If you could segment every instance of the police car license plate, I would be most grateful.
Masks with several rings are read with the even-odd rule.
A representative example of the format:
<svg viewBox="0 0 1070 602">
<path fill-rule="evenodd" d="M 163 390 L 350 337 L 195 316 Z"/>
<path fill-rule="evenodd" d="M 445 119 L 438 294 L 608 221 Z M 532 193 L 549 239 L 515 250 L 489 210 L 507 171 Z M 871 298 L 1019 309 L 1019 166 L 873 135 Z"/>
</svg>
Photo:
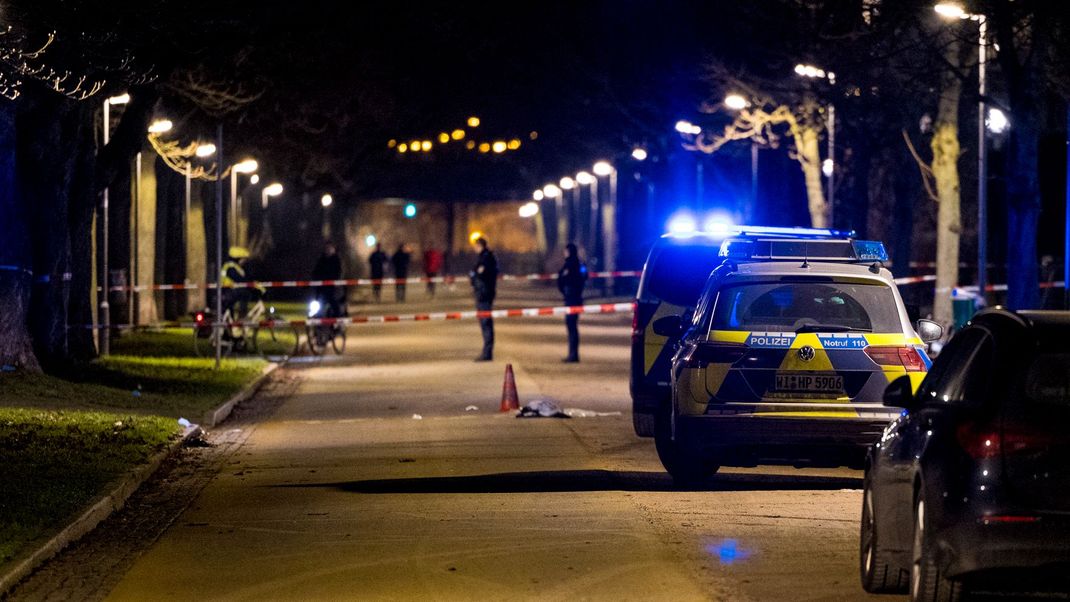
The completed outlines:
<svg viewBox="0 0 1070 602">
<path fill-rule="evenodd" d="M 776 375 L 775 390 L 780 391 L 807 392 L 843 392 L 843 377 L 839 375 L 831 375 L 800 373 L 785 373 Z"/>
</svg>

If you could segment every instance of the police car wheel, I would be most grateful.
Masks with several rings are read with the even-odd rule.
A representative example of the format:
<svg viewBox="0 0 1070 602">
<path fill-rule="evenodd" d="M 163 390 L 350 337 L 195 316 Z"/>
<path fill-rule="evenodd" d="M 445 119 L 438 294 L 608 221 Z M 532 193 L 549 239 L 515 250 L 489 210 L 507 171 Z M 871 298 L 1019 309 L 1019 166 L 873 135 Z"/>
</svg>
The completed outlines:
<svg viewBox="0 0 1070 602">
<path fill-rule="evenodd" d="M 864 483 L 862 515 L 860 533 L 860 575 L 863 588 L 870 593 L 903 593 L 907 592 L 909 570 L 898 565 L 889 551 L 883 546 L 876 527 L 875 500 L 868 480 Z"/>
<path fill-rule="evenodd" d="M 633 428 L 637 436 L 644 437 L 651 437 L 655 435 L 655 420 L 653 415 L 640 413 L 633 411 Z"/>
<path fill-rule="evenodd" d="M 671 417 L 671 409 L 665 408 L 660 408 L 655 415 L 655 427 L 654 431 L 656 451 L 665 469 L 672 477 L 677 486 L 689 486 L 700 485 L 711 477 L 720 467 L 714 462 L 698 454 L 679 441 L 672 438 Z"/>
</svg>

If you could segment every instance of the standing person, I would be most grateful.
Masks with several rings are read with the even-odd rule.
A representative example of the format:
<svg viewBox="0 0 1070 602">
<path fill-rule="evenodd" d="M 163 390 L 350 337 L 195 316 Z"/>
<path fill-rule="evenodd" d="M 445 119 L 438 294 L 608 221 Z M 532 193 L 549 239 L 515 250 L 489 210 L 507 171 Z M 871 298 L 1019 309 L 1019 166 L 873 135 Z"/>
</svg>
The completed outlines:
<svg viewBox="0 0 1070 602">
<path fill-rule="evenodd" d="M 384 267 L 387 261 L 387 256 L 382 250 L 382 244 L 377 242 L 375 250 L 369 257 L 370 271 L 370 276 L 373 281 L 372 287 L 373 291 L 373 295 L 376 303 L 381 302 L 381 296 L 382 280 L 384 277 Z"/>
<path fill-rule="evenodd" d="M 469 275 L 473 289 L 477 311 L 488 311 L 492 310 L 498 275 L 498 268 L 495 256 L 489 249 L 486 239 L 479 237 L 475 242 L 479 254 L 475 265 Z M 481 355 L 477 357 L 474 361 L 491 361 L 493 357 L 494 334 L 492 317 L 480 318 L 480 324 L 483 340 L 483 347 Z"/>
<path fill-rule="evenodd" d="M 588 278 L 588 270 L 585 264 L 578 257 L 576 244 L 568 243 L 565 250 L 565 258 L 563 267 L 558 271 L 557 285 L 564 298 L 565 306 L 583 306 L 583 290 Z M 578 322 L 579 314 L 567 314 L 565 320 L 568 336 L 568 356 L 561 361 L 569 363 L 580 362 L 578 353 L 579 341 Z"/>
<path fill-rule="evenodd" d="M 312 280 L 342 280 L 342 265 L 335 244 L 328 240 L 325 244 L 323 253 L 316 262 L 311 275 Z M 327 306 L 328 317 L 340 317 L 346 314 L 343 310 L 345 295 L 345 289 L 336 285 L 321 285 L 316 287 L 316 298 Z"/>
<path fill-rule="evenodd" d="M 405 300 L 406 285 L 405 280 L 407 277 L 411 254 L 408 250 L 407 244 L 401 243 L 394 254 L 391 258 L 395 278 L 399 280 L 396 284 L 396 301 L 404 304 Z"/>
<path fill-rule="evenodd" d="M 425 274 L 428 278 L 427 285 L 427 289 L 428 295 L 433 299 L 435 295 L 435 283 L 432 279 L 436 278 L 442 269 L 444 260 L 442 252 L 432 246 L 424 252 L 423 261 Z"/>
</svg>

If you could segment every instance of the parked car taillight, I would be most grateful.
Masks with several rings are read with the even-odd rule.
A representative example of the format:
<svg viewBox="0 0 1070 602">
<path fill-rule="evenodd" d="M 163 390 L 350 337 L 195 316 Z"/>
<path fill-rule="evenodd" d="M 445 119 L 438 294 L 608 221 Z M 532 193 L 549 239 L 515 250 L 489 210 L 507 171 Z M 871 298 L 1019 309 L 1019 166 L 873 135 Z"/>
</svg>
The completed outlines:
<svg viewBox="0 0 1070 602">
<path fill-rule="evenodd" d="M 959 426 L 957 433 L 957 439 L 964 450 L 972 457 L 976 459 L 992 458 L 1005 454 L 1009 455 L 1026 454 L 1040 450 L 1051 444 L 1053 438 L 1048 434 L 1033 432 L 1014 426 L 1005 426 L 1002 433 L 994 427 L 980 427 L 972 422 Z"/>
<path fill-rule="evenodd" d="M 919 372 L 925 370 L 925 364 L 916 348 L 907 346 L 868 346 L 863 350 L 877 365 L 902 366 L 909 372 Z"/>
</svg>

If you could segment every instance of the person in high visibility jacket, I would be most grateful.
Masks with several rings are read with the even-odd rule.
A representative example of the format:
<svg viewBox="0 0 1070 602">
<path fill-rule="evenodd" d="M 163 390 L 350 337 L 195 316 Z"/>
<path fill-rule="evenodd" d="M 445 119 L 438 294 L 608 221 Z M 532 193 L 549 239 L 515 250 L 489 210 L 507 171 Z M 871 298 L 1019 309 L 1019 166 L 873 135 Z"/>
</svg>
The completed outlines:
<svg viewBox="0 0 1070 602">
<path fill-rule="evenodd" d="M 227 261 L 221 266 L 220 283 L 226 289 L 223 294 L 223 305 L 224 311 L 231 310 L 232 316 L 240 319 L 247 314 L 250 301 L 254 302 L 260 299 L 266 290 L 263 286 L 258 285 L 253 288 L 238 286 L 251 281 L 244 267 L 245 262 L 250 254 L 246 248 L 238 246 L 230 246 Z M 236 304 L 239 310 L 236 315 L 233 308 Z"/>
</svg>

